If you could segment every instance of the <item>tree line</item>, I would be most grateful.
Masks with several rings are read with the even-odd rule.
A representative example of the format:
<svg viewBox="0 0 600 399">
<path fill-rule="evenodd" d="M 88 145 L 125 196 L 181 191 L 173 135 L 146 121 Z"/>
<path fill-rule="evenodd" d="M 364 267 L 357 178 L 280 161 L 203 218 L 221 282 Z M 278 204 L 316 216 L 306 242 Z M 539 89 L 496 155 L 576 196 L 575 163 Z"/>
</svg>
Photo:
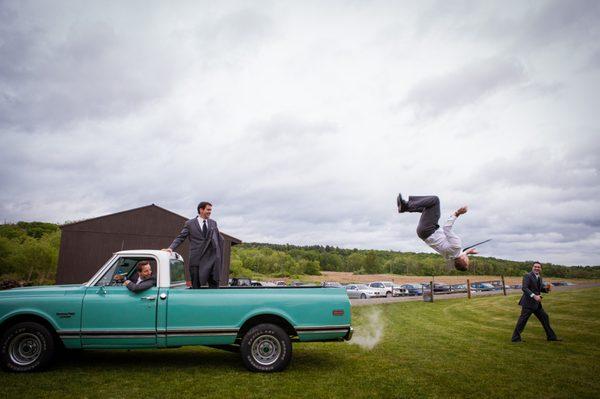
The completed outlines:
<svg viewBox="0 0 600 399">
<path fill-rule="evenodd" d="M 256 243 L 246 243 L 232 247 L 231 268 L 232 272 L 239 276 L 245 275 L 250 276 L 254 273 L 282 276 L 290 276 L 304 274 L 315 275 L 323 271 L 342 271 L 357 274 L 380 274 L 385 273 L 428 276 L 437 275 L 493 275 L 520 276 L 531 270 L 532 261 L 519 262 L 489 257 L 471 256 L 471 270 L 464 272 L 455 270 L 447 271 L 442 257 L 437 254 L 375 250 L 346 249 L 330 246 L 303 246 Z M 544 275 L 552 277 L 567 278 L 600 278 L 600 266 L 571 266 L 544 264 Z"/>
<path fill-rule="evenodd" d="M 13 280 L 38 284 L 53 284 L 55 280 L 60 242 L 60 230 L 57 224 L 38 222 L 19 222 L 15 224 L 6 224 L 0 225 L 0 280 Z"/>
<path fill-rule="evenodd" d="M 343 271 L 358 274 L 377 274 L 386 273 L 427 276 L 438 275 L 462 275 L 466 274 L 520 276 L 531 269 L 531 262 L 519 262 L 487 257 L 472 257 L 471 264 L 473 269 L 468 272 L 446 271 L 443 259 L 436 254 L 374 250 L 347 249 L 330 246 L 303 246 L 256 243 L 245 243 L 232 247 L 231 260 L 231 275 L 237 277 L 254 277 L 258 275 L 266 275 L 276 277 L 290 277 L 304 275 L 318 275 L 323 271 Z M 38 284 L 53 284 L 55 280 L 60 246 L 60 230 L 57 224 L 38 222 L 20 222 L 0 225 L 0 280 L 13 280 Z M 577 266 L 567 267 L 562 265 L 544 264 L 544 274 L 551 277 L 568 278 L 600 278 L 600 266 Z"/>
</svg>

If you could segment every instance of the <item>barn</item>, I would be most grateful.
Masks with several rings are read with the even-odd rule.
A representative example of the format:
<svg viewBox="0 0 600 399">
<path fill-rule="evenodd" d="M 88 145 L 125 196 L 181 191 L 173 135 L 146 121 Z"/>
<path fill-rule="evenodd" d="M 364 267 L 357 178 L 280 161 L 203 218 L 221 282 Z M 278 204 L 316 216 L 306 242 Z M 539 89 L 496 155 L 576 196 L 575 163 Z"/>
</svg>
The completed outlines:
<svg viewBox="0 0 600 399">
<path fill-rule="evenodd" d="M 86 281 L 117 251 L 129 249 L 157 249 L 166 248 L 181 230 L 185 221 L 190 219 L 153 204 L 150 205 L 72 223 L 65 224 L 61 226 L 62 233 L 57 271 L 56 284 L 82 283 Z M 221 232 L 224 242 L 224 260 L 221 272 L 221 285 L 227 285 L 230 263 L 231 246 L 241 243 L 241 240 Z M 189 244 L 187 239 L 177 250 L 184 258 L 187 264 L 188 260 Z"/>
</svg>

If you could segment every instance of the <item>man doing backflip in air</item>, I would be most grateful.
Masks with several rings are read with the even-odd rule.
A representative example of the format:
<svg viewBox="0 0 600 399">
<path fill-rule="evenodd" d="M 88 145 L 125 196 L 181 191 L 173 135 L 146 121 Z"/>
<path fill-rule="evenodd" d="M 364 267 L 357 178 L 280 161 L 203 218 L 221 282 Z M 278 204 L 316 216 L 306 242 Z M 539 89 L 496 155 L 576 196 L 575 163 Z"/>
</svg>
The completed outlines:
<svg viewBox="0 0 600 399">
<path fill-rule="evenodd" d="M 438 196 L 409 196 L 406 202 L 400 193 L 397 198 L 398 213 L 411 212 L 419 212 L 421 215 L 417 229 L 417 234 L 423 241 L 446 259 L 448 268 L 454 267 L 458 270 L 464 271 L 468 269 L 469 263 L 468 254 L 478 254 L 474 247 L 462 252 L 462 240 L 452 231 L 453 224 L 458 217 L 467 212 L 467 207 L 463 206 L 450 215 L 441 229 L 438 223 L 440 216 L 440 202 Z"/>
</svg>

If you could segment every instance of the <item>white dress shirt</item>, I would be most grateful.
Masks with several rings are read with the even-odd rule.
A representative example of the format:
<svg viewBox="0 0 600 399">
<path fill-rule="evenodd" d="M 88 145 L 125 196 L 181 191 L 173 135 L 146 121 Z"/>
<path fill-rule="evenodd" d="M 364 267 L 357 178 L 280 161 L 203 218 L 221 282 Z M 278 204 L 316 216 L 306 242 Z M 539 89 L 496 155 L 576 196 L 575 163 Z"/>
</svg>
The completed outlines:
<svg viewBox="0 0 600 399">
<path fill-rule="evenodd" d="M 457 218 L 453 213 L 447 220 L 443 226 L 437 229 L 434 233 L 424 240 L 430 247 L 440 254 L 447 260 L 455 259 L 461 255 L 462 243 L 461 239 L 452 231 L 453 224 Z"/>
<path fill-rule="evenodd" d="M 197 217 L 201 231 L 203 228 L 204 221 L 206 221 L 206 226 L 207 232 L 209 227 L 208 224 L 208 219 L 203 219 L 199 214 Z"/>
</svg>

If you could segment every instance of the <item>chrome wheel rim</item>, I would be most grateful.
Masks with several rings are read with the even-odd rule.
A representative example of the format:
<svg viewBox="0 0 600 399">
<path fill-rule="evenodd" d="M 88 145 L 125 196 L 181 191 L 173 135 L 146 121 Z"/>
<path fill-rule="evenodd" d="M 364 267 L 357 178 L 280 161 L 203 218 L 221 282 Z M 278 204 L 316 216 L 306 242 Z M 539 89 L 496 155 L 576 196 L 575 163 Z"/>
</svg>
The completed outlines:
<svg viewBox="0 0 600 399">
<path fill-rule="evenodd" d="M 264 366 L 269 366 L 276 362 L 280 355 L 282 351 L 281 345 L 278 339 L 271 335 L 262 335 L 257 338 L 252 344 L 251 351 L 253 359 L 260 364 Z"/>
<path fill-rule="evenodd" d="M 20 366 L 28 366 L 38 360 L 42 353 L 42 342 L 39 337 L 31 333 L 21 333 L 12 340 L 9 345 L 9 355 L 12 362 Z"/>
</svg>

